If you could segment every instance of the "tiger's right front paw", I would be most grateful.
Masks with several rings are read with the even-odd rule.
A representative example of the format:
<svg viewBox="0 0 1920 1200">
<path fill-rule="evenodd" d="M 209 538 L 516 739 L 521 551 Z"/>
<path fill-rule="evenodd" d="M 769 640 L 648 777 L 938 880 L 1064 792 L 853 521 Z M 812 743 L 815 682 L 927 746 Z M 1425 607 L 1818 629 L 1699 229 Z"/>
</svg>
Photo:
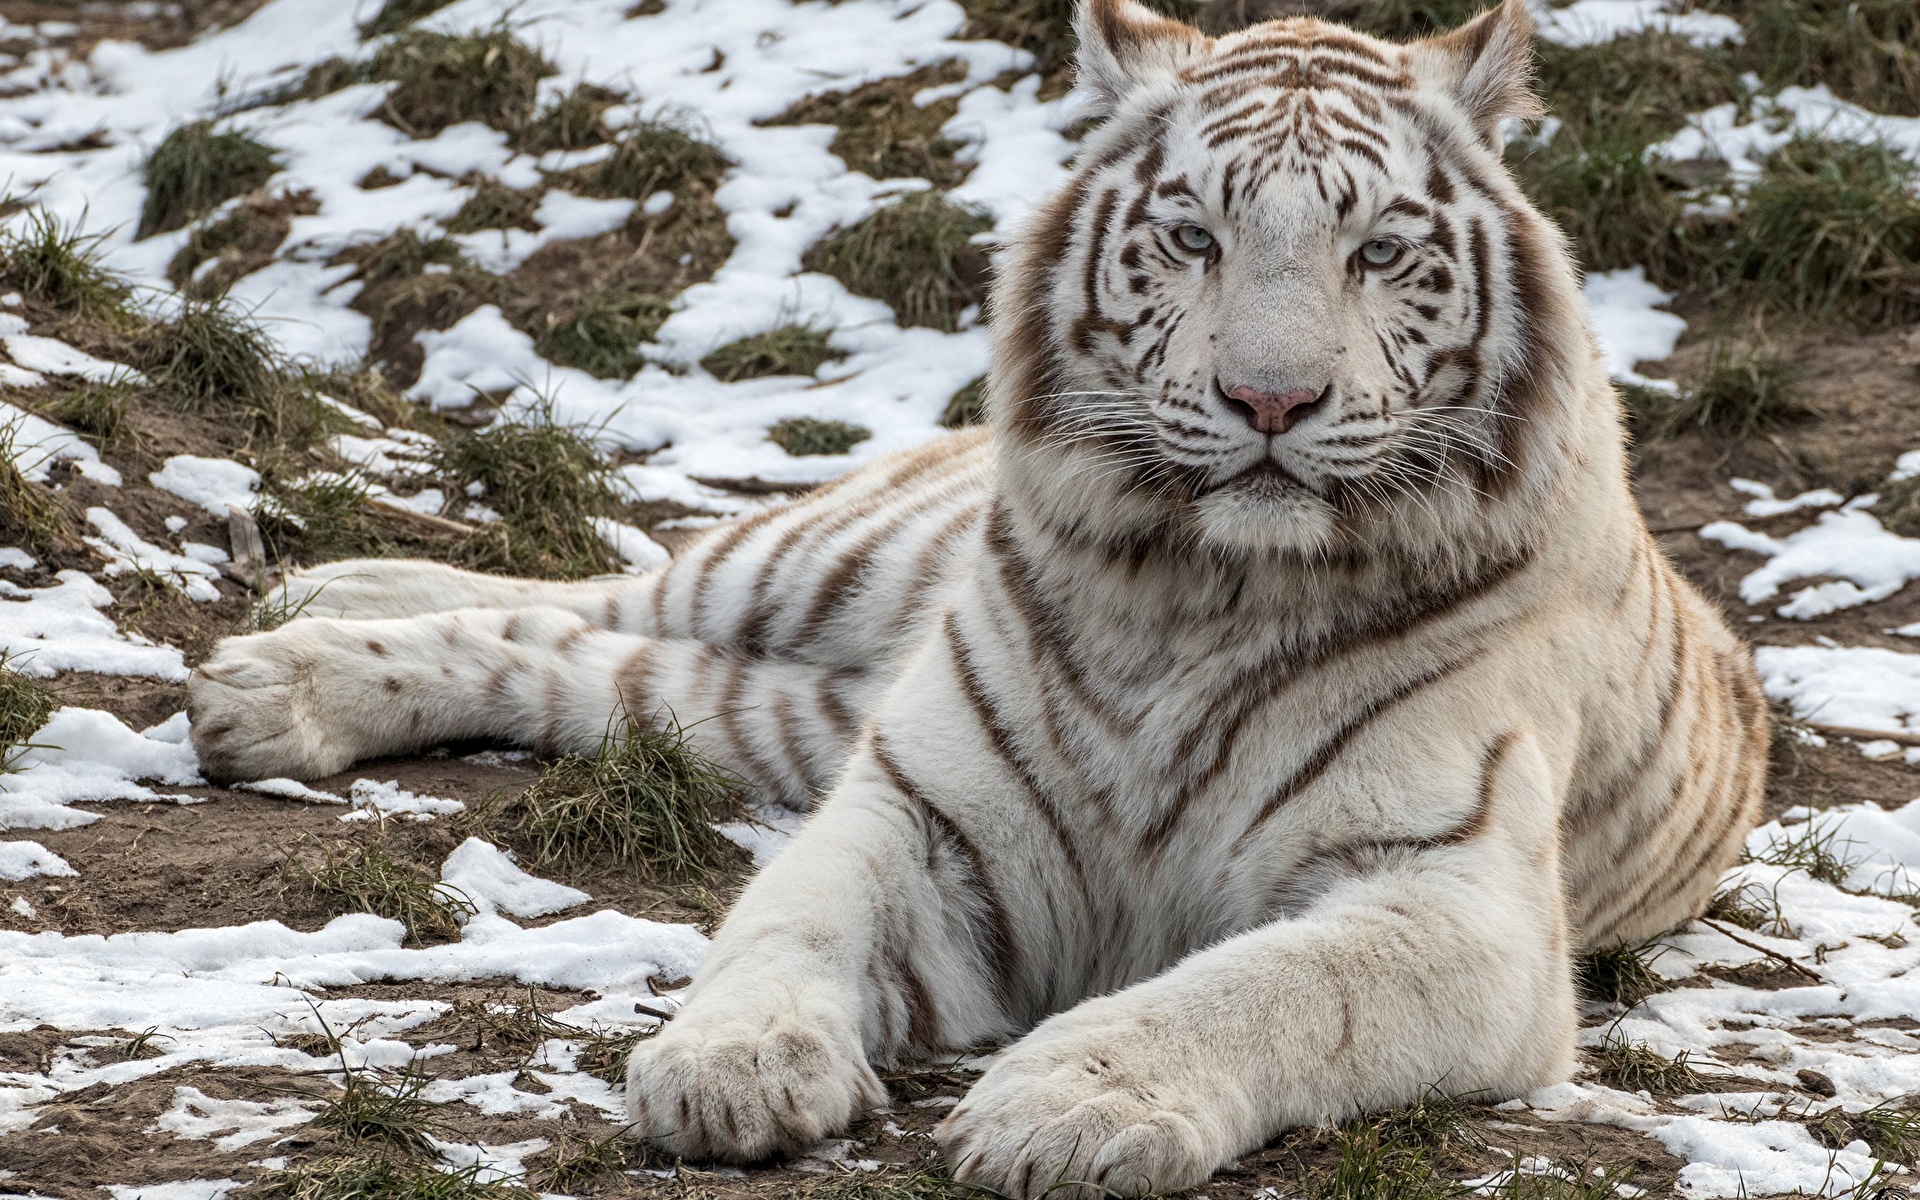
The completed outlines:
<svg viewBox="0 0 1920 1200">
<path fill-rule="evenodd" d="M 686 1159 L 749 1163 L 798 1151 L 847 1126 L 862 1110 L 885 1103 L 886 1091 L 868 1064 L 853 1022 L 830 1005 L 788 1005 L 754 1016 L 736 1012 L 702 1018 L 697 1004 L 682 1013 L 656 1037 L 639 1045 L 630 1057 L 627 1074 L 627 1102 L 635 1133 Z"/>
<path fill-rule="evenodd" d="M 302 622 L 275 632 L 225 639 L 188 680 L 189 733 L 204 775 L 215 782 L 244 781 L 275 777 L 314 779 L 343 771 L 362 755 L 337 708 L 365 700 L 364 688 L 345 692 L 326 667 L 331 651 L 322 622 Z"/>
</svg>

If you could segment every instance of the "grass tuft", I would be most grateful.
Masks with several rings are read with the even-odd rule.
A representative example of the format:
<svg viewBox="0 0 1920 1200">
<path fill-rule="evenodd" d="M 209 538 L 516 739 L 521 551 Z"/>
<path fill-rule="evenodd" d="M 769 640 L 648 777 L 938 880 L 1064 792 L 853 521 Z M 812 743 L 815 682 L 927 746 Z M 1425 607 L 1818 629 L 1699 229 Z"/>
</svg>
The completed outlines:
<svg viewBox="0 0 1920 1200">
<path fill-rule="evenodd" d="M 892 306 L 901 324 L 955 331 L 962 312 L 984 299 L 987 273 L 986 252 L 971 239 L 993 228 L 991 218 L 982 211 L 954 203 L 938 192 L 914 192 L 886 205 L 853 226 L 837 230 L 804 254 L 803 266 L 833 276 L 857 294 L 876 297 Z"/>
<path fill-rule="evenodd" d="M 653 338 L 672 311 L 670 301 L 630 283 L 613 281 L 547 312 L 535 335 L 536 350 L 545 358 L 559 365 L 576 367 L 600 378 L 629 379 L 645 362 L 639 346 Z"/>
<path fill-rule="evenodd" d="M 1770 90 L 1789 85 L 1826 85 L 1843 98 L 1877 112 L 1908 116 L 1920 115 L 1920 9 L 1908 0 L 1710 0 L 1701 7 L 1736 17 L 1745 27 L 1745 35 L 1735 52 L 1740 68 L 1757 73 Z"/>
<path fill-rule="evenodd" d="M 213 122 L 202 120 L 177 127 L 154 149 L 145 166 L 144 177 L 147 193 L 136 233 L 136 240 L 182 227 L 225 201 L 261 187 L 283 165 L 276 151 L 246 130 L 217 128 Z"/>
<path fill-rule="evenodd" d="M 1920 1095 L 1909 1094 L 1890 1099 L 1856 1114 L 1831 1109 L 1809 1123 L 1810 1130 L 1821 1143 L 1831 1149 L 1840 1149 L 1856 1140 L 1866 1141 L 1878 1157 L 1891 1163 L 1912 1163 L 1920 1154 Z"/>
<path fill-rule="evenodd" d="M 697 882 L 739 855 L 736 846 L 712 825 L 736 815 L 743 784 L 700 754 L 670 713 L 661 729 L 646 728 L 632 722 L 609 732 L 595 752 L 568 754 L 554 761 L 511 807 L 520 836 L 538 862 L 573 860 L 599 855 L 624 863 L 638 863 Z"/>
<path fill-rule="evenodd" d="M 432 1079 L 412 1061 L 391 1084 L 383 1081 L 367 1068 L 355 1069 L 347 1065 L 342 1054 L 343 1086 L 340 1094 L 326 1099 L 309 1124 L 348 1142 L 378 1142 L 398 1149 L 431 1152 L 430 1134 L 440 1125 L 437 1113 L 441 1105 L 424 1097 L 423 1092 Z"/>
<path fill-rule="evenodd" d="M 784 420 L 769 428 L 768 438 L 792 456 L 845 454 L 855 445 L 871 437 L 871 431 L 861 426 L 838 421 L 802 417 Z"/>
<path fill-rule="evenodd" d="M 716 187 L 721 175 L 733 164 L 691 116 L 678 112 L 664 112 L 650 119 L 637 121 L 620 131 L 613 152 L 601 161 L 567 174 L 571 189 L 589 197 L 645 199 L 660 191 L 680 192 L 687 184 L 697 182 Z"/>
<path fill-rule="evenodd" d="M 296 874 L 316 893 L 345 900 L 359 910 L 402 921 L 409 937 L 419 941 L 429 934 L 457 936 L 462 920 L 479 910 L 460 890 L 438 882 L 422 868 L 395 859 L 377 847 L 358 848 L 338 855 L 331 845 L 323 847 L 324 863 L 315 869 L 294 863 Z"/>
<path fill-rule="evenodd" d="M 0 774 L 10 770 L 22 752 L 30 747 L 32 736 L 45 725 L 57 705 L 56 696 L 43 683 L 19 671 L 12 663 L 16 656 L 0 649 Z"/>
<path fill-rule="evenodd" d="M 515 228 L 536 232 L 539 227 L 533 216 L 542 198 L 539 190 L 519 190 L 508 187 L 492 177 L 483 177 L 476 182 L 473 191 L 458 210 L 442 223 L 449 233 L 459 234 Z"/>
<path fill-rule="evenodd" d="M 1920 474 L 1885 483 L 1877 488 L 1877 498 L 1870 510 L 1884 527 L 1904 537 L 1920 537 Z"/>
<path fill-rule="evenodd" d="M 133 291 L 127 283 L 99 264 L 98 255 L 102 235 L 86 235 L 41 208 L 27 215 L 24 225 L 0 235 L 0 286 L 21 292 L 23 296 L 66 312 L 123 325 L 130 320 Z"/>
<path fill-rule="evenodd" d="M 1661 1055 L 1643 1043 L 1634 1042 L 1610 1030 L 1595 1053 L 1596 1068 L 1601 1077 L 1612 1086 L 1628 1092 L 1644 1091 L 1661 1096 L 1696 1094 L 1710 1089 L 1717 1079 L 1725 1078 L 1724 1073 L 1703 1073 L 1692 1067 L 1686 1050 L 1671 1058 Z"/>
<path fill-rule="evenodd" d="M 1704 915 L 1708 918 L 1751 931 L 1768 933 L 1775 936 L 1790 937 L 1794 935 L 1784 916 L 1774 892 L 1751 880 L 1737 880 L 1732 884 L 1723 888 L 1714 895 Z"/>
<path fill-rule="evenodd" d="M 1817 819 L 1812 819 L 1771 835 L 1767 847 L 1759 855 L 1743 856 L 1743 861 L 1756 862 L 1804 872 L 1813 878 L 1836 886 L 1842 886 L 1861 859 L 1845 852 L 1853 841 L 1840 839 L 1838 826 L 1824 825 Z"/>
<path fill-rule="evenodd" d="M 555 73 L 555 68 L 541 53 L 517 39 L 505 22 L 487 28 L 456 34 L 408 29 L 381 46 L 367 65 L 366 77 L 394 84 L 376 116 L 414 138 L 434 137 L 453 124 L 476 121 L 510 133 L 522 126 L 534 112 L 539 80 Z"/>
<path fill-rule="evenodd" d="M 1889 145 L 1829 140 L 1801 135 L 1767 157 L 1760 175 L 1746 190 L 1709 264 L 1719 292 L 1788 313 L 1883 327 L 1920 319 L 1920 165 Z"/>
<path fill-rule="evenodd" d="M 987 418 L 985 398 L 986 376 L 979 376 L 952 394 L 939 422 L 944 428 L 957 429 L 984 423 Z"/>
<path fill-rule="evenodd" d="M 270 407 L 286 385 L 277 347 L 261 325 L 222 301 L 186 302 L 175 319 L 160 328 L 160 366 L 155 376 L 158 383 L 182 407 L 194 410 L 263 412 Z"/>
<path fill-rule="evenodd" d="M 1621 944 L 1588 953 L 1576 960 L 1575 974 L 1577 990 L 1587 999 L 1618 1004 L 1631 1008 L 1649 995 L 1666 989 L 1669 985 L 1651 970 L 1651 963 L 1667 949 L 1649 942 L 1634 944 Z"/>
<path fill-rule="evenodd" d="M 501 542 L 490 563 L 517 574 L 557 578 L 578 578 L 620 570 L 621 562 L 595 529 L 593 518 L 613 516 L 620 509 L 611 468 L 582 432 L 556 422 L 550 405 L 543 403 L 511 420 L 501 419 L 482 429 L 459 431 L 440 446 L 437 464 L 441 474 L 457 489 L 481 485 L 481 502 L 498 512 Z"/>
<path fill-rule="evenodd" d="M 1667 435 L 1694 429 L 1742 440 L 1761 433 L 1772 432 L 1817 417 L 1817 412 L 1800 393 L 1798 370 L 1794 363 L 1769 346 L 1737 347 L 1718 341 L 1711 347 L 1698 378 L 1677 396 L 1656 392 L 1652 428 Z"/>
<path fill-rule="evenodd" d="M 768 125 L 832 124 L 839 129 L 829 149 L 851 169 L 878 180 L 908 177 L 926 179 L 938 188 L 952 188 L 965 180 L 972 167 L 956 158 L 961 144 L 945 137 L 940 130 L 958 111 L 959 97 L 947 97 L 920 108 L 912 99 L 921 90 L 966 79 L 966 66 L 955 59 L 905 75 L 871 82 L 849 92 L 829 92 L 800 101 Z"/>
<path fill-rule="evenodd" d="M 268 554 L 277 561 L 315 561 L 345 557 L 379 557 L 390 550 L 368 505 L 371 482 L 358 472 L 327 472 L 272 486 L 257 515 Z M 264 601 L 252 617 L 258 628 L 276 627 L 298 613 L 279 613 L 271 602 Z"/>
<path fill-rule="evenodd" d="M 329 1157 L 265 1173 L 256 1186 L 265 1200 L 533 1200 L 533 1193 L 518 1185 L 502 1180 L 480 1178 L 490 1171 L 477 1165 L 450 1171 L 431 1164 L 404 1160 L 377 1153 L 359 1153 Z"/>
<path fill-rule="evenodd" d="M 603 144 L 611 139 L 603 121 L 605 111 L 623 99 L 618 92 L 583 82 L 539 108 L 513 135 L 513 147 L 523 153 L 540 154 L 560 150 L 577 150 Z"/>
<path fill-rule="evenodd" d="M 161 1056 L 164 1052 L 158 1047 L 158 1043 L 175 1041 L 170 1036 L 158 1033 L 158 1026 L 150 1026 L 127 1039 L 120 1049 L 124 1061 L 144 1060 Z"/>
<path fill-rule="evenodd" d="M 385 0 L 378 12 L 359 27 L 361 38 L 366 39 L 397 33 L 449 5 L 454 0 Z"/>
<path fill-rule="evenodd" d="M 644 1151 L 641 1144 L 630 1138 L 623 1129 L 601 1138 L 591 1138 L 569 1130 L 562 1132 L 534 1169 L 540 1187 L 549 1191 L 572 1192 L 579 1190 L 581 1185 L 606 1180 L 624 1180 L 624 1172 Z"/>
<path fill-rule="evenodd" d="M 702 367 L 723 381 L 734 382 L 745 379 L 786 375 L 813 376 L 824 364 L 844 358 L 846 353 L 831 346 L 829 332 L 807 325 L 790 323 L 768 332 L 748 336 L 717 348 L 701 360 Z"/>
<path fill-rule="evenodd" d="M 0 544 L 20 546 L 41 557 L 77 542 L 73 516 L 59 494 L 49 486 L 29 480 L 18 464 L 23 454 L 30 463 L 38 452 L 31 449 L 17 451 L 15 445 L 21 422 L 16 419 L 10 423 L 0 424 Z"/>
</svg>

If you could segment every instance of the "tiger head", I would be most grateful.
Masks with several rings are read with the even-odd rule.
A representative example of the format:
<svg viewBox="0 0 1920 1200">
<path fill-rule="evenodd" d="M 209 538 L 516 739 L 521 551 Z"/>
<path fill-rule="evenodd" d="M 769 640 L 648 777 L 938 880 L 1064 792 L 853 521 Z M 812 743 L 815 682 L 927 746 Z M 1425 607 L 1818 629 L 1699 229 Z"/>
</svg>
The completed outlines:
<svg viewBox="0 0 1920 1200">
<path fill-rule="evenodd" d="M 1128 0 L 1085 0 L 1077 15 L 1079 84 L 1105 120 L 1086 140 L 1069 185 L 1033 218 L 1011 252 L 995 302 L 999 352 L 992 396 L 1005 472 L 1066 519 L 1134 537 L 1156 531 L 1214 551 L 1356 552 L 1389 541 L 1439 545 L 1501 503 L 1521 514 L 1579 442 L 1571 426 L 1618 431 L 1604 374 L 1598 371 L 1563 236 L 1524 199 L 1502 163 L 1501 122 L 1540 112 L 1531 82 L 1531 23 L 1522 0 L 1510 0 L 1446 36 L 1399 46 L 1309 17 L 1271 21 L 1215 40 Z"/>
</svg>

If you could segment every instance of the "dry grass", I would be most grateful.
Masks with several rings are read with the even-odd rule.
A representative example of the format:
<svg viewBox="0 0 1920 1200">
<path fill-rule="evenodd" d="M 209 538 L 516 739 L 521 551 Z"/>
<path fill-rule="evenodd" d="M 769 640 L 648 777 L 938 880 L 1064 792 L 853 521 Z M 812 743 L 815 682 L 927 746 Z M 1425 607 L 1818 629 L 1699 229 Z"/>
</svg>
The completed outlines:
<svg viewBox="0 0 1920 1200">
<path fill-rule="evenodd" d="M 855 445 L 871 436 L 871 430 L 845 422 L 802 417 L 780 421 L 768 430 L 768 438 L 792 456 L 827 455 L 845 454 Z"/>
<path fill-rule="evenodd" d="M 400 385 L 409 385 L 417 375 L 425 355 L 414 339 L 420 330 L 445 330 L 483 304 L 500 300 L 504 281 L 467 261 L 458 244 L 448 237 L 423 238 L 409 228 L 371 242 L 349 247 L 335 257 L 334 264 L 352 264 L 362 287 L 350 306 L 369 317 L 374 327 L 369 355 Z"/>
<path fill-rule="evenodd" d="M 548 310 L 534 336 L 536 348 L 544 358 L 560 365 L 576 367 L 600 378 L 622 379 L 631 377 L 645 362 L 640 346 L 651 340 L 672 311 L 669 300 L 636 283 L 615 279 Z"/>
<path fill-rule="evenodd" d="M 1920 166 L 1890 146 L 1799 136 L 1768 157 L 1760 177 L 1744 192 L 1738 211 L 1710 259 L 1708 277 L 1720 293 L 1775 310 L 1869 327 L 1894 326 L 1920 318 Z"/>
<path fill-rule="evenodd" d="M 1588 999 L 1620 1004 L 1630 1009 L 1647 996 L 1671 986 L 1651 969 L 1651 963 L 1666 949 L 1647 942 L 1636 944 L 1621 944 L 1586 954 L 1576 960 L 1575 973 L 1577 989 Z"/>
<path fill-rule="evenodd" d="M 939 131 L 958 111 L 958 97 L 944 98 L 920 108 L 913 99 L 920 90 L 961 81 L 967 76 L 964 63 L 949 61 L 920 69 L 908 75 L 875 81 L 848 92 L 829 92 L 801 101 L 767 125 L 832 124 L 838 131 L 829 149 L 851 169 L 876 179 L 921 178 L 942 189 L 961 184 L 972 168 L 955 157 L 962 145 L 945 137 Z"/>
<path fill-rule="evenodd" d="M 987 418 L 985 396 L 986 376 L 981 376 L 971 381 L 953 394 L 943 412 L 940 423 L 944 428 L 957 429 L 984 423 Z"/>
<path fill-rule="evenodd" d="M 293 877 L 319 895 L 342 899 L 358 911 L 369 912 L 403 922 L 409 938 L 419 942 L 429 935 L 455 937 L 464 919 L 478 910 L 460 890 L 438 882 L 420 867 L 395 859 L 377 846 L 344 850 L 332 845 L 321 846 L 324 862 L 311 868 L 290 855 L 287 865 Z"/>
<path fill-rule="evenodd" d="M 1702 1072 L 1692 1067 L 1687 1051 L 1670 1058 L 1654 1051 L 1643 1043 L 1634 1042 L 1611 1030 L 1594 1053 L 1595 1068 L 1600 1077 L 1611 1086 L 1630 1092 L 1644 1091 L 1661 1096 L 1696 1094 L 1709 1090 L 1717 1083 L 1732 1078 L 1721 1072 Z"/>
<path fill-rule="evenodd" d="M 37 407 L 53 420 L 81 434 L 100 446 L 112 448 L 137 439 L 136 432 L 128 424 L 135 387 L 129 383 L 106 382 L 90 382 L 63 389 L 45 398 Z"/>
<path fill-rule="evenodd" d="M 227 200 L 259 188 L 282 166 L 276 151 L 246 130 L 220 128 L 212 121 L 197 121 L 176 128 L 153 150 L 143 170 L 147 193 L 136 233 L 137 239 L 182 227 Z"/>
<path fill-rule="evenodd" d="M 409 29 L 382 45 L 366 66 L 365 78 L 393 84 L 377 116 L 413 138 L 433 137 L 455 123 L 477 121 L 510 133 L 522 127 L 534 113 L 539 81 L 556 70 L 538 51 L 518 39 L 509 25 L 502 24 L 458 34 Z"/>
<path fill-rule="evenodd" d="M 591 197 L 644 199 L 660 191 L 680 192 L 692 183 L 711 190 L 731 164 L 692 115 L 670 111 L 633 123 L 620 131 L 611 154 L 600 162 L 579 168 L 562 177 L 571 190 Z"/>
<path fill-rule="evenodd" d="M 813 376 L 824 364 L 845 358 L 845 352 L 837 350 L 830 344 L 830 332 L 810 325 L 790 323 L 768 332 L 748 336 L 717 348 L 701 360 L 702 367 L 723 381 L 733 382 L 745 379 L 784 375 Z"/>
<path fill-rule="evenodd" d="M 1920 474 L 1881 485 L 1877 491 L 1877 498 L 1870 511 L 1888 529 L 1904 537 L 1920 537 Z"/>
<path fill-rule="evenodd" d="M 1736 441 L 1802 423 L 1818 415 L 1800 393 L 1798 370 L 1791 360 L 1769 345 L 1738 346 L 1723 341 L 1714 343 L 1697 378 L 1676 396 L 1655 392 L 1647 403 L 1650 429 L 1664 436 L 1688 430 L 1704 430 Z"/>
<path fill-rule="evenodd" d="M 535 1194 L 513 1183 L 480 1179 L 486 1172 L 477 1166 L 448 1171 L 434 1164 L 398 1158 L 386 1153 L 363 1151 L 331 1156 L 267 1172 L 251 1187 L 235 1195 L 270 1200 L 533 1200 Z"/>
<path fill-rule="evenodd" d="M 458 431 L 439 448 L 437 467 L 456 492 L 477 484 L 483 489 L 479 500 L 499 514 L 500 522 L 482 532 L 493 541 L 474 548 L 482 564 L 514 574 L 551 578 L 579 578 L 620 570 L 621 562 L 593 526 L 593 517 L 613 517 L 621 510 L 610 467 L 582 431 L 557 423 L 550 406 L 541 404 L 510 420 L 500 420 L 482 429 Z"/>
<path fill-rule="evenodd" d="M 43 683 L 19 671 L 12 663 L 18 657 L 0 649 L 0 774 L 10 770 L 21 752 L 30 747 L 30 739 L 46 722 L 57 705 L 57 698 Z"/>
<path fill-rule="evenodd" d="M 371 38 L 396 33 L 449 5 L 453 0 L 386 0 L 372 18 L 361 24 L 359 32 L 362 38 Z"/>
<path fill-rule="evenodd" d="M 504 806 L 499 815 L 511 823 L 516 838 L 538 862 L 570 861 L 604 856 L 697 882 L 740 857 L 738 847 L 712 827 L 714 822 L 737 818 L 743 784 L 696 751 L 685 731 L 667 713 L 659 729 L 629 721 L 609 732 L 595 752 L 566 754 L 549 765 L 526 793 Z"/>
<path fill-rule="evenodd" d="M 543 195 L 540 189 L 520 190 L 507 187 L 498 180 L 490 177 L 483 177 L 475 181 L 473 191 L 456 212 L 441 223 L 450 234 L 459 234 L 515 228 L 536 232 L 540 227 L 533 217 Z"/>
<path fill-rule="evenodd" d="M 43 209 L 35 209 L 18 228 L 0 233 L 0 285 L 59 311 L 120 328 L 134 322 L 132 287 L 97 262 L 101 236 L 83 234 L 77 226 L 67 225 Z"/>
<path fill-rule="evenodd" d="M 24 458 L 31 466 L 41 454 L 37 449 L 16 449 L 22 422 L 17 418 L 10 422 L 0 424 L 0 543 L 24 547 L 33 554 L 43 556 L 78 543 L 77 526 L 72 512 L 60 496 L 50 487 L 28 479 L 18 463 Z"/>
<path fill-rule="evenodd" d="M 1920 7 L 1907 0 L 1705 0 L 1701 7 L 1740 19 L 1746 34 L 1734 51 L 1740 69 L 1754 71 L 1769 89 L 1790 85 L 1826 85 L 1841 97 L 1877 112 L 1908 116 L 1920 115 Z"/>
<path fill-rule="evenodd" d="M 885 205 L 853 226 L 837 230 L 804 254 L 803 266 L 836 277 L 854 293 L 879 298 L 892 306 L 901 324 L 955 331 L 963 310 L 984 300 L 987 270 L 986 252 L 971 239 L 992 228 L 992 221 L 984 212 L 954 203 L 938 192 L 921 190 Z"/>
<path fill-rule="evenodd" d="M 238 279 L 273 262 L 274 254 L 292 230 L 292 216 L 316 213 L 320 207 L 309 191 L 275 196 L 260 195 L 247 198 L 218 219 L 196 228 L 168 265 L 168 281 L 197 300 L 221 296 Z"/>
<path fill-rule="evenodd" d="M 557 150 L 578 150 L 605 143 L 611 138 L 602 120 L 606 110 L 623 99 L 619 93 L 593 84 L 580 83 L 566 93 L 549 101 L 513 133 L 513 148 L 525 153 L 540 154 Z"/>
</svg>

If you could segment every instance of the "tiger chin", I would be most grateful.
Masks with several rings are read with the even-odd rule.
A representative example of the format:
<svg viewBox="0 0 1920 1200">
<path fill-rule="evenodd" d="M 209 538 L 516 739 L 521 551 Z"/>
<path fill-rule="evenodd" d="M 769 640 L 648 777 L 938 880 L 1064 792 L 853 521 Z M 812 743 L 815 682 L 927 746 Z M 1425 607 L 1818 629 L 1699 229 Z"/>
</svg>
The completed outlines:
<svg viewBox="0 0 1920 1200">
<path fill-rule="evenodd" d="M 1654 545 L 1627 489 L 1620 411 L 1585 321 L 1563 236 L 1524 199 L 1500 161 L 1500 122 L 1538 112 L 1529 77 L 1530 19 L 1513 0 L 1446 36 L 1401 46 L 1304 18 L 1211 39 L 1126 0 L 1088 0 L 1077 16 L 1080 82 L 1103 110 L 1066 186 L 1024 228 L 997 283 L 991 431 L 962 434 L 874 463 L 799 501 L 723 525 L 645 578 L 570 584 L 491 579 L 425 563 L 338 563 L 291 578 L 285 598 L 307 614 L 279 630 L 224 642 L 191 683 L 193 740 L 215 776 L 310 775 L 453 738 L 488 736 L 555 751 L 595 744 L 615 714 L 673 714 L 703 751 L 812 817 L 725 918 L 675 1020 L 632 1054 L 625 1091 L 636 1134 L 688 1159 L 750 1162 L 804 1148 L 886 1101 L 875 1068 L 990 1043 L 1006 1044 L 936 1133 L 957 1177 L 1014 1196 L 1156 1192 L 1188 1187 L 1286 1128 L 1413 1101 L 1435 1087 L 1495 1100 L 1567 1077 L 1575 1038 L 1574 954 L 1668 929 L 1701 909 L 1754 817 L 1766 759 L 1764 709 L 1746 651 Z"/>
</svg>

